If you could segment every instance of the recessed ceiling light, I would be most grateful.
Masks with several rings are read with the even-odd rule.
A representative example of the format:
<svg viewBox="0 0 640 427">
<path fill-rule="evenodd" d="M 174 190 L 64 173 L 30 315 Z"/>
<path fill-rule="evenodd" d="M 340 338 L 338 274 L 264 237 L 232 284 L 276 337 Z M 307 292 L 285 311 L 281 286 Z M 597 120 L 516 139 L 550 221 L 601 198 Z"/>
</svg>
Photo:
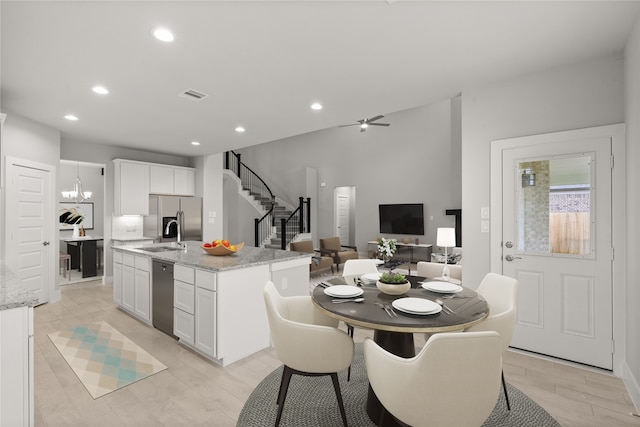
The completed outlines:
<svg viewBox="0 0 640 427">
<path fill-rule="evenodd" d="M 200 145 L 200 142 L 196 141 L 193 141 L 192 140 L 191 145 L 198 146 Z"/>
<path fill-rule="evenodd" d="M 65 115 L 64 118 L 71 121 L 77 121 L 78 119 L 79 118 L 74 115 L 71 114 Z"/>
<path fill-rule="evenodd" d="M 239 133 L 245 132 L 245 128 L 240 126 L 239 126 L 235 128 L 235 131 Z"/>
<path fill-rule="evenodd" d="M 105 95 L 109 93 L 109 92 L 105 87 L 101 86 L 94 86 L 92 89 L 92 91 L 98 94 Z"/>
<path fill-rule="evenodd" d="M 158 28 L 153 31 L 154 38 L 155 37 L 159 40 L 165 42 L 172 42 L 175 38 L 172 32 L 165 28 Z"/>
<path fill-rule="evenodd" d="M 316 102 L 311 105 L 311 109 L 316 110 L 321 110 L 323 108 L 322 104 Z"/>
</svg>

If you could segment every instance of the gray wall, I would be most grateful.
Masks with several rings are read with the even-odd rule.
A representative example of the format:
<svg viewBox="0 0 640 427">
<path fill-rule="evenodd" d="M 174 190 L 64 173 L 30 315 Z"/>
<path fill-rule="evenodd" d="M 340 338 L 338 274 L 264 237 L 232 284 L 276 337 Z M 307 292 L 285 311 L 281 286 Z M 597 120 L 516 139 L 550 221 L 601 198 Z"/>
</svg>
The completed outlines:
<svg viewBox="0 0 640 427">
<path fill-rule="evenodd" d="M 638 169 L 640 161 L 640 21 L 637 21 L 633 32 L 628 41 L 625 53 L 625 95 L 626 149 L 627 195 L 627 209 L 625 225 L 627 237 L 626 254 L 626 275 L 625 286 L 623 290 L 626 302 L 624 323 L 626 326 L 625 343 L 625 365 L 623 369 L 622 376 L 635 404 L 636 408 L 640 408 L 640 335 L 638 330 L 640 323 L 640 288 L 640 262 L 640 229 L 638 225 L 638 219 L 640 215 L 640 195 L 638 191 L 638 184 L 640 180 L 640 173 Z"/>
<path fill-rule="evenodd" d="M 452 137 L 452 117 L 460 117 L 455 110 L 458 103 L 446 100 L 434 104 L 385 115 L 381 122 L 391 122 L 391 127 L 371 127 L 361 134 L 357 126 L 328 129 L 238 150 L 242 155 L 242 160 L 265 180 L 277 197 L 283 198 L 295 206 L 299 196 L 306 197 L 304 184 L 298 180 L 305 179 L 307 168 L 318 170 L 317 199 L 311 202 L 317 210 L 317 231 L 315 237 L 335 236 L 334 211 L 334 188 L 349 186 L 355 187 L 355 242 L 361 255 L 367 253 L 367 242 L 379 236 L 378 203 L 425 203 L 425 236 L 418 236 L 422 242 L 435 242 L 437 227 L 454 225 L 454 217 L 444 215 L 444 209 L 461 208 L 461 190 L 458 184 L 461 170 L 459 138 Z M 400 238 L 404 236 L 384 236 Z"/>
</svg>

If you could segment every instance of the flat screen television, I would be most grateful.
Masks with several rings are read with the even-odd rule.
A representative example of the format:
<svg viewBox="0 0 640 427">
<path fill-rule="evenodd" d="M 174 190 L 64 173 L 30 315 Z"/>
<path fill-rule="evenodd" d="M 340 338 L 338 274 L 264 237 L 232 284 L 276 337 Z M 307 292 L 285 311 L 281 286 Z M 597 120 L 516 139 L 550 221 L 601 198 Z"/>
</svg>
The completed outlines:
<svg viewBox="0 0 640 427">
<path fill-rule="evenodd" d="M 413 204 L 379 204 L 379 213 L 380 233 L 393 234 L 418 235 L 424 235 L 424 219 L 423 204 L 419 203 Z"/>
</svg>

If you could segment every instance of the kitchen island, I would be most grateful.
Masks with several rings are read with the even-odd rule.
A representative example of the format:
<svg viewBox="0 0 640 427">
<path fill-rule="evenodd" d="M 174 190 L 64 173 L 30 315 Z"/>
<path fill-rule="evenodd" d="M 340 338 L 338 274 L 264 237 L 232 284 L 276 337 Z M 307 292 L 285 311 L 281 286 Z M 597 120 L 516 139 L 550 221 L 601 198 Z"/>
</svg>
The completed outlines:
<svg viewBox="0 0 640 427">
<path fill-rule="evenodd" d="M 173 266 L 173 334 L 180 342 L 215 362 L 225 366 L 270 346 L 270 334 L 263 297 L 263 289 L 266 282 L 272 280 L 283 296 L 309 295 L 308 271 L 311 258 L 309 254 L 271 249 L 245 247 L 236 253 L 228 256 L 211 256 L 204 252 L 200 242 L 183 242 L 184 248 L 171 244 L 142 245 L 138 247 L 124 246 L 114 246 L 114 302 L 123 310 L 148 324 L 153 325 L 154 292 L 153 265 Z"/>
</svg>

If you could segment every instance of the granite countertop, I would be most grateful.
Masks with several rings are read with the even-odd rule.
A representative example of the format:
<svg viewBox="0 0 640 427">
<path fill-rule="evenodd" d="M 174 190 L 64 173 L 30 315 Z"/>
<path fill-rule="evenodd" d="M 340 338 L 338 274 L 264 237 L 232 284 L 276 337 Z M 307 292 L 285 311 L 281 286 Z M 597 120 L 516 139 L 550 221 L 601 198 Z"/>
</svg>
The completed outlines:
<svg viewBox="0 0 640 427">
<path fill-rule="evenodd" d="M 178 251 L 150 252 L 143 250 L 147 248 L 169 246 L 175 247 L 175 243 L 169 244 L 156 244 L 142 245 L 138 247 L 126 246 L 113 246 L 114 250 L 141 255 L 149 256 L 153 259 L 162 260 L 181 265 L 216 271 L 223 271 L 292 260 L 301 260 L 305 258 L 311 259 L 311 254 L 298 252 L 245 246 L 237 253 L 225 256 L 216 256 L 208 255 L 201 247 L 201 242 L 189 241 L 182 244 L 186 244 L 186 248 Z"/>
<path fill-rule="evenodd" d="M 0 310 L 4 310 L 26 306 L 35 306 L 38 300 L 33 293 L 25 288 L 16 274 L 0 260 Z"/>
</svg>

